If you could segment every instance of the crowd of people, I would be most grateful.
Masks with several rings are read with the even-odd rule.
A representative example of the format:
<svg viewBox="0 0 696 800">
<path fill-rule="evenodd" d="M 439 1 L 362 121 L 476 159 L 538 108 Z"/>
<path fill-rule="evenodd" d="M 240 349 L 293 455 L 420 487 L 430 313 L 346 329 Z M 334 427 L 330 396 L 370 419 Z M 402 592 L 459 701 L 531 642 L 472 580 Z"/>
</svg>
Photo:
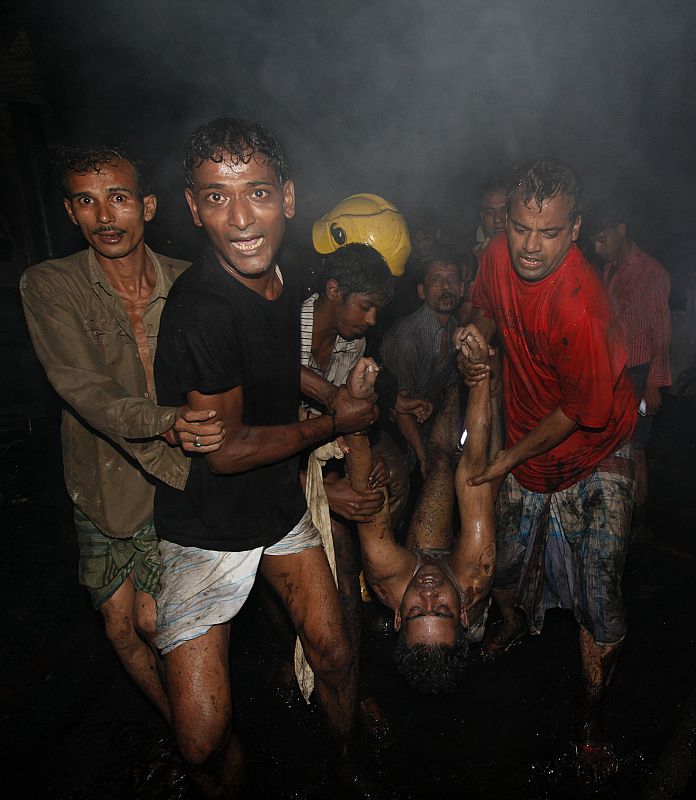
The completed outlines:
<svg viewBox="0 0 696 800">
<path fill-rule="evenodd" d="M 581 180 L 570 166 L 554 160 L 531 160 L 480 187 L 480 219 L 469 248 L 458 247 L 433 219 L 408 224 L 392 203 L 372 194 L 347 197 L 314 225 L 314 247 L 322 256 L 311 293 L 276 262 L 286 224 L 295 214 L 295 188 L 277 137 L 258 123 L 221 117 L 196 129 L 185 144 L 185 194 L 194 224 L 204 230 L 209 247 L 191 264 L 155 253 L 145 244 L 145 227 L 158 205 L 139 160 L 113 145 L 65 148 L 59 162 L 66 212 L 84 237 L 88 249 L 26 269 L 20 287 L 31 339 L 51 383 L 63 401 L 63 461 L 80 551 L 79 573 L 124 668 L 169 723 L 185 772 L 176 789 L 183 798 L 188 782 L 204 797 L 234 797 L 244 784 L 244 748 L 234 730 L 228 659 L 230 623 L 257 583 L 284 654 L 278 682 L 297 680 L 303 696 L 322 710 L 337 778 L 356 797 L 382 797 L 378 780 L 365 769 L 360 749 L 389 739 L 389 722 L 360 684 L 361 599 L 367 594 L 392 612 L 397 666 L 414 691 L 456 692 L 471 643 L 496 659 L 527 634 L 540 634 L 546 608 L 569 608 L 578 624 L 582 675 L 575 742 L 578 780 L 590 788 L 605 786 L 619 766 L 601 721 L 601 708 L 626 634 L 621 589 L 624 560 L 647 489 L 645 449 L 664 386 L 670 385 L 667 270 L 633 244 L 621 201 L 607 197 L 586 205 Z"/>
</svg>

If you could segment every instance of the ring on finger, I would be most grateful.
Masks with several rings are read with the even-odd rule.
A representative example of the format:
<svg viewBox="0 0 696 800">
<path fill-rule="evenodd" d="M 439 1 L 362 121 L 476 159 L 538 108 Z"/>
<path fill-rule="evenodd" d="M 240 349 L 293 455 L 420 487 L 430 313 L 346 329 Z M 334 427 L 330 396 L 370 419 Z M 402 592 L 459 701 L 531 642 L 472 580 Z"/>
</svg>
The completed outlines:
<svg viewBox="0 0 696 800">
<path fill-rule="evenodd" d="M 199 435 L 196 435 L 194 438 L 194 446 L 198 448 L 202 446 L 201 444 Z"/>
</svg>

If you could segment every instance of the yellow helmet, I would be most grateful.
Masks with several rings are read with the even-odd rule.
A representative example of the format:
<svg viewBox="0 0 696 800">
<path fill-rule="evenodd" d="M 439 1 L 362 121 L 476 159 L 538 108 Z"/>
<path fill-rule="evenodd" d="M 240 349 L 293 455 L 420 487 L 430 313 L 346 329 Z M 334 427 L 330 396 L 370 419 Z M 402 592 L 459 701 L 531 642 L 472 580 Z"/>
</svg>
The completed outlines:
<svg viewBox="0 0 696 800">
<path fill-rule="evenodd" d="M 384 258 L 392 274 L 398 276 L 403 274 L 407 260 L 411 252 L 411 245 L 408 227 L 404 218 L 395 206 L 380 196 L 364 193 L 349 196 L 314 223 L 312 233 L 313 244 L 317 252 L 327 255 L 347 243 L 362 243 L 374 247 Z"/>
</svg>

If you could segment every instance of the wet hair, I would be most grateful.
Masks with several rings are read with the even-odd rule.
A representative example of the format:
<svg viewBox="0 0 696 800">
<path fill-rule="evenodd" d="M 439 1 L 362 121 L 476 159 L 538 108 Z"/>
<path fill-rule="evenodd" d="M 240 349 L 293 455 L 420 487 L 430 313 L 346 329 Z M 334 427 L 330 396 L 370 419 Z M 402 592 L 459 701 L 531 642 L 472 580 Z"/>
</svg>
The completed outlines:
<svg viewBox="0 0 696 800">
<path fill-rule="evenodd" d="M 104 166 L 120 166 L 124 161 L 129 163 L 134 169 L 137 181 L 136 188 L 141 198 L 152 193 L 151 184 L 139 157 L 120 146 L 104 145 L 80 145 L 61 146 L 56 153 L 55 164 L 65 198 L 70 196 L 68 181 L 70 173 L 85 174 L 92 172 L 99 173 Z"/>
<path fill-rule="evenodd" d="M 454 645 L 434 645 L 418 644 L 410 648 L 406 644 L 405 632 L 403 626 L 398 634 L 394 654 L 397 669 L 411 687 L 424 694 L 444 694 L 454 692 L 462 676 L 467 663 L 468 645 L 463 626 L 459 625 L 457 639 Z"/>
<path fill-rule="evenodd" d="M 377 249 L 363 243 L 351 243 L 340 247 L 325 257 L 319 272 L 320 287 L 320 295 L 324 296 L 326 283 L 332 279 L 336 281 L 342 293 L 344 303 L 351 294 L 358 293 L 377 296 L 384 303 L 388 303 L 392 298 L 394 283 L 392 275 L 384 259 Z"/>
<path fill-rule="evenodd" d="M 510 209 L 511 198 L 518 189 L 521 193 L 524 204 L 528 206 L 533 200 L 540 209 L 544 201 L 554 198 L 559 194 L 566 194 L 570 198 L 571 204 L 570 219 L 574 222 L 580 214 L 582 210 L 584 191 L 582 181 L 573 169 L 563 162 L 551 159 L 537 159 L 517 166 L 514 170 L 510 188 L 508 192 L 508 213 Z"/>
<path fill-rule="evenodd" d="M 428 273 L 434 263 L 438 263 L 455 264 L 458 268 L 460 279 L 465 281 L 464 266 L 470 269 L 475 265 L 473 253 L 467 250 L 463 250 L 458 252 L 454 252 L 442 249 L 437 249 L 434 253 L 423 260 L 418 273 L 418 284 L 424 284 Z"/>
<path fill-rule="evenodd" d="M 287 162 L 279 143 L 274 134 L 261 124 L 242 119 L 222 117 L 198 127 L 188 139 L 185 146 L 184 165 L 187 186 L 193 186 L 193 171 L 207 160 L 222 164 L 227 154 L 232 157 L 232 161 L 247 164 L 256 153 L 262 154 L 273 169 L 282 185 L 288 178 Z"/>
<path fill-rule="evenodd" d="M 619 200 L 615 202 L 611 199 L 606 198 L 603 202 L 590 205 L 588 209 L 588 213 L 585 223 L 585 234 L 591 238 L 597 237 L 602 231 L 610 228 L 615 230 L 619 225 L 628 223 L 626 210 Z"/>
</svg>

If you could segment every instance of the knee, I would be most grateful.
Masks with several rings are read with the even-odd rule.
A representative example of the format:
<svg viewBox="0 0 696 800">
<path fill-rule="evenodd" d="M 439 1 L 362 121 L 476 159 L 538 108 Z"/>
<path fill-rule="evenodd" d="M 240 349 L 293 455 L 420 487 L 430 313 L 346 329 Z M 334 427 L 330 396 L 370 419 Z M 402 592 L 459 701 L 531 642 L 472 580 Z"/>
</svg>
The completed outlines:
<svg viewBox="0 0 696 800">
<path fill-rule="evenodd" d="M 353 654 L 351 645 L 347 636 L 342 632 L 340 636 L 332 637 L 322 637 L 316 642 L 312 643 L 311 652 L 306 655 L 317 677 L 327 684 L 335 686 L 344 685 L 354 667 Z"/>
<path fill-rule="evenodd" d="M 142 592 L 142 599 L 137 600 L 134 615 L 134 623 L 135 629 L 139 636 L 150 644 L 154 643 L 156 628 L 156 603 L 153 597 Z"/>
<path fill-rule="evenodd" d="M 104 605 L 101 610 L 105 625 L 105 631 L 108 639 L 116 651 L 120 653 L 131 651 L 137 647 L 140 641 L 139 637 L 135 628 L 132 608 L 119 605 Z"/>
<path fill-rule="evenodd" d="M 231 733 L 230 721 L 222 721 L 217 725 L 207 720 L 205 726 L 195 722 L 177 726 L 176 736 L 178 748 L 183 759 L 189 764 L 195 766 L 202 766 L 211 760 L 224 749 L 226 743 Z"/>
</svg>

